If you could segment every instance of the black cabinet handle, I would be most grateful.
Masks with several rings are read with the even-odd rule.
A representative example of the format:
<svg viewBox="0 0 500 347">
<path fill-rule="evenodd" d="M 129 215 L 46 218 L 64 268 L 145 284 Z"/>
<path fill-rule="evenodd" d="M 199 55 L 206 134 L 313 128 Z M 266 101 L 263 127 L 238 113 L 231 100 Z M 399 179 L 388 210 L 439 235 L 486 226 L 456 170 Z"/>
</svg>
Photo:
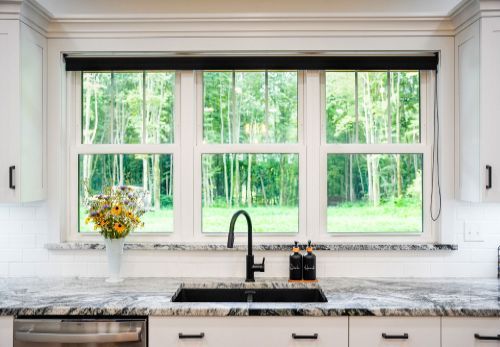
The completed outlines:
<svg viewBox="0 0 500 347">
<path fill-rule="evenodd" d="M 486 189 L 491 189 L 492 187 L 492 167 L 490 165 L 486 165 L 487 175 L 487 180 Z"/>
<path fill-rule="evenodd" d="M 409 338 L 409 335 L 406 333 L 405 333 L 401 335 L 391 335 L 384 333 L 382 333 L 382 337 L 385 339 L 405 339 L 405 340 Z"/>
<path fill-rule="evenodd" d="M 187 334 L 179 333 L 178 335 L 179 339 L 200 339 L 204 338 L 205 334 L 202 332 L 198 334 Z"/>
<path fill-rule="evenodd" d="M 292 334 L 292 338 L 295 339 L 314 339 L 314 340 L 318 339 L 318 336 L 320 336 L 316 333 L 309 335 L 300 335 L 293 333 Z"/>
<path fill-rule="evenodd" d="M 492 336 L 484 336 L 477 333 L 475 334 L 474 335 L 475 339 L 480 340 L 500 340 L 500 335 Z"/>
<path fill-rule="evenodd" d="M 10 166 L 9 169 L 9 188 L 11 189 L 15 189 L 15 185 L 13 181 L 14 178 L 13 175 L 15 168 L 15 166 Z"/>
</svg>

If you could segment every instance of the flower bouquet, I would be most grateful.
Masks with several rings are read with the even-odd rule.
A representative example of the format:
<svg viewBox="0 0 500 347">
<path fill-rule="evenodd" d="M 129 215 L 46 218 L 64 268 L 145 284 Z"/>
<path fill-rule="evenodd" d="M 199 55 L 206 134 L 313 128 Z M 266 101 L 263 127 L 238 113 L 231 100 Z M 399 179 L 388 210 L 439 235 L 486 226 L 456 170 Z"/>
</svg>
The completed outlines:
<svg viewBox="0 0 500 347">
<path fill-rule="evenodd" d="M 105 238 L 106 249 L 108 260 L 108 269 L 110 275 L 106 282 L 121 282 L 120 276 L 121 260 L 123 252 L 123 247 L 125 238 L 138 227 L 145 226 L 140 217 L 145 213 L 144 204 L 144 191 L 134 187 L 124 186 L 106 188 L 101 194 L 90 196 L 87 200 L 88 215 L 85 221 L 87 224 L 92 222 L 94 230 L 99 232 Z"/>
</svg>

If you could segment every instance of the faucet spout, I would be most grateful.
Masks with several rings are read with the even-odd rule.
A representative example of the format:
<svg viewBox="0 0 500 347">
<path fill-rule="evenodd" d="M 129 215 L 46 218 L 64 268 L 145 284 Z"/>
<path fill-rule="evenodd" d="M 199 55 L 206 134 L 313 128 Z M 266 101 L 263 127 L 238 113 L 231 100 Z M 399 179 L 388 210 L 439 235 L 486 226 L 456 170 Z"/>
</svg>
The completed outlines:
<svg viewBox="0 0 500 347">
<path fill-rule="evenodd" d="M 265 257 L 260 265 L 254 263 L 252 235 L 253 234 L 252 225 L 251 219 L 249 214 L 244 210 L 238 210 L 231 218 L 228 236 L 227 247 L 232 249 L 234 246 L 234 241 L 235 237 L 234 232 L 235 224 L 239 216 L 242 215 L 244 216 L 247 222 L 248 246 L 248 252 L 246 258 L 246 282 L 255 282 L 254 272 L 265 272 L 264 262 L 265 264 Z"/>
</svg>

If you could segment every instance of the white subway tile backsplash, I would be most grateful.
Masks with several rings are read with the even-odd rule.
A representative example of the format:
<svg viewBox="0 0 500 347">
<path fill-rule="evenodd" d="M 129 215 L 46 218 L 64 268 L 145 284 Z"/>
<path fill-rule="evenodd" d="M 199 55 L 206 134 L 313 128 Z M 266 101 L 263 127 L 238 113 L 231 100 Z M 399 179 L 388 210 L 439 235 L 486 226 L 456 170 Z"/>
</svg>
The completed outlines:
<svg viewBox="0 0 500 347">
<path fill-rule="evenodd" d="M 47 250 L 42 248 L 43 249 L 23 249 L 22 252 L 22 258 L 23 262 L 47 262 L 48 260 L 48 252 Z"/>
<path fill-rule="evenodd" d="M 8 276 L 9 264 L 10 263 L 4 262 L 0 262 L 0 277 L 6 277 Z"/>
<path fill-rule="evenodd" d="M 22 260 L 22 249 L 0 249 L 0 262 L 21 262 Z"/>
<path fill-rule="evenodd" d="M 20 206 L 18 207 L 11 207 L 10 209 L 9 218 L 15 220 L 31 220 L 35 218 L 35 207 L 31 206 Z"/>
<path fill-rule="evenodd" d="M 9 235 L 9 248 L 18 249 L 36 248 L 36 235 L 34 234 L 11 234 L 13 235 Z"/>
</svg>

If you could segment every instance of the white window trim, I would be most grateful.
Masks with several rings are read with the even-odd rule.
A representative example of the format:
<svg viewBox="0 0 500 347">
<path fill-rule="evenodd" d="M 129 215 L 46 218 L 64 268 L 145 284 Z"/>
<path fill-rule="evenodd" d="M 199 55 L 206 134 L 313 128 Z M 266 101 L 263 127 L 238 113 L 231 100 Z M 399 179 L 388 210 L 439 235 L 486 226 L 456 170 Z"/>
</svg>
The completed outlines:
<svg viewBox="0 0 500 347">
<path fill-rule="evenodd" d="M 174 162 L 174 231 L 166 233 L 142 233 L 129 235 L 129 241 L 180 242 L 224 242 L 227 233 L 201 233 L 202 210 L 201 185 L 201 154 L 206 153 L 297 153 L 299 157 L 299 233 L 268 233 L 255 235 L 256 242 L 290 242 L 294 240 L 305 241 L 310 238 L 316 242 L 324 242 L 431 243 L 437 240 L 438 223 L 431 221 L 429 210 L 430 202 L 431 160 L 433 125 L 433 85 L 434 77 L 431 72 L 421 72 L 421 144 L 391 144 L 369 145 L 358 144 L 340 145 L 326 143 L 325 71 L 299 71 L 298 102 L 298 142 L 293 144 L 204 144 L 202 140 L 202 72 L 180 71 L 176 73 L 174 112 L 174 144 L 146 145 L 81 145 L 79 127 L 81 119 L 80 73 L 76 72 L 67 73 L 66 85 L 68 122 L 66 131 L 69 148 L 66 160 L 68 164 L 66 171 L 68 179 L 66 221 L 66 241 L 92 242 L 102 240 L 98 233 L 78 234 L 78 154 L 109 153 L 145 153 L 172 154 Z M 380 233 L 371 235 L 351 233 L 347 234 L 327 233 L 327 192 L 327 153 L 423 153 L 423 233 L 413 234 Z"/>
</svg>

